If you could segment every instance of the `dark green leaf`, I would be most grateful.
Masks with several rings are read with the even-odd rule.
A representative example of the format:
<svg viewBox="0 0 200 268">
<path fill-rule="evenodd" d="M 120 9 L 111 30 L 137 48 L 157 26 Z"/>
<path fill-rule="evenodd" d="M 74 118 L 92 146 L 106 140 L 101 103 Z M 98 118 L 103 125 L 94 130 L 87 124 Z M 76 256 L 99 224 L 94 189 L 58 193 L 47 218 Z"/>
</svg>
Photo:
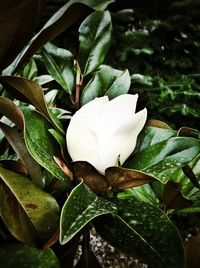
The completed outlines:
<svg viewBox="0 0 200 268">
<path fill-rule="evenodd" d="M 60 156 L 60 151 L 59 146 L 55 143 L 48 130 L 51 129 L 51 126 L 45 118 L 41 114 L 36 111 L 28 109 L 29 108 L 24 108 L 23 111 L 25 118 L 25 141 L 27 148 L 32 156 L 37 162 L 51 173 L 57 178 L 65 182 L 67 179 L 66 175 L 62 171 L 54 161 L 52 156 Z"/>
<path fill-rule="evenodd" d="M 29 267 L 30 268 L 60 268 L 60 266 L 57 258 L 53 251 L 51 249 L 45 250 L 41 250 L 30 246 L 17 243 L 13 244 L 7 244 L 0 247 L 0 261 L 1 265 L 5 268 L 12 268 L 16 267 L 25 268 Z"/>
<path fill-rule="evenodd" d="M 93 77 L 85 87 L 83 90 L 81 97 L 81 105 L 83 105 L 92 100 L 96 97 L 101 97 L 105 95 L 108 95 L 109 99 L 111 99 L 117 96 L 122 94 L 126 94 L 129 90 L 130 84 L 130 77 L 128 72 L 126 69 L 124 72 L 105 65 L 101 65 Z"/>
<path fill-rule="evenodd" d="M 59 48 L 54 45 L 50 43 L 49 43 L 44 46 L 44 47 L 41 52 L 46 66 L 49 73 L 61 86 L 64 90 L 70 94 L 71 94 L 72 91 L 74 87 L 75 82 L 74 65 L 74 61 L 73 56 L 70 51 L 66 50 L 62 48 Z"/>
<path fill-rule="evenodd" d="M 138 138 L 136 147 L 134 151 L 134 154 L 136 154 L 141 151 L 147 148 L 152 145 L 168 139 L 174 136 L 176 136 L 176 131 L 169 129 L 168 129 L 157 127 L 146 126 L 140 134 Z"/>
<path fill-rule="evenodd" d="M 111 217 L 111 216 L 99 219 L 98 224 L 96 225 L 98 233 L 114 246 L 120 249 L 126 253 L 136 258 L 149 265 L 148 267 L 165 268 L 185 268 L 184 259 L 184 251 L 180 235 L 174 225 L 166 215 L 158 208 L 149 203 L 143 201 L 134 197 L 128 199 L 116 200 L 113 202 L 117 205 L 119 213 L 117 217 Z"/>
<path fill-rule="evenodd" d="M 59 206 L 55 199 L 50 195 L 39 188 L 34 184 L 26 177 L 22 176 L 18 174 L 0 167 L 0 176 L 3 183 L 1 183 L 1 208 L 1 215 L 6 225 L 12 234 L 18 239 L 26 243 L 31 243 L 31 244 L 35 241 L 36 237 L 34 237 L 37 231 L 44 240 L 49 237 L 55 229 L 57 227 L 58 221 Z"/>
<path fill-rule="evenodd" d="M 154 144 L 143 150 L 139 153 L 128 163 L 127 167 L 142 171 L 161 181 L 162 183 L 166 183 L 172 176 L 176 169 L 185 165 L 192 161 L 200 152 L 200 141 L 196 139 L 192 138 L 184 137 L 173 137 L 169 139 L 155 144 Z"/>
<path fill-rule="evenodd" d="M 60 226 L 60 243 L 65 244 L 89 222 L 93 219 L 101 215 L 112 213 L 115 214 L 116 212 L 116 207 L 110 202 L 97 196 L 82 182 L 72 190 L 62 209 L 61 213 Z"/>
<path fill-rule="evenodd" d="M 96 69 L 103 62 L 109 48 L 111 37 L 111 33 L 112 27 L 110 13 L 107 11 L 103 12 L 95 12 L 88 16 L 81 25 L 79 29 L 80 53 L 80 64 L 82 72 L 84 76 L 90 73 Z"/>
</svg>

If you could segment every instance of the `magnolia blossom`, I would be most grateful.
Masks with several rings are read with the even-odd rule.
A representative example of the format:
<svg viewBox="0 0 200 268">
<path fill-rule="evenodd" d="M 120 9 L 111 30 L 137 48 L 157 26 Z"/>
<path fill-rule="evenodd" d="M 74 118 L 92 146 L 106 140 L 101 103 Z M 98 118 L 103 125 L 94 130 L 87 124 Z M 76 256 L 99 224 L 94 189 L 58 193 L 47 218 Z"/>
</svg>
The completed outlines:
<svg viewBox="0 0 200 268">
<path fill-rule="evenodd" d="M 123 164 L 133 151 L 136 145 L 137 137 L 144 126 L 147 116 L 147 112 L 146 108 L 136 113 L 135 112 L 138 96 L 137 94 L 133 95 L 125 94 L 117 97 L 109 101 L 107 96 L 96 98 L 79 109 L 72 117 L 66 134 L 68 151 L 73 161 L 86 161 L 93 165 L 99 172 L 104 173 L 106 168 L 118 165 L 118 163 Z"/>
</svg>

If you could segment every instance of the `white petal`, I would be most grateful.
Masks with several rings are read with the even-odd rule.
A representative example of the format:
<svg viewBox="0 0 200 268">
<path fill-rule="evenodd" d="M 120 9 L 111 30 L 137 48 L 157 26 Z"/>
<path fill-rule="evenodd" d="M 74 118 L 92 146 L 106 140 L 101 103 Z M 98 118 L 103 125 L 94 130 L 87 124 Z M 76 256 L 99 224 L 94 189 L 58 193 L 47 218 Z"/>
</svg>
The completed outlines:
<svg viewBox="0 0 200 268">
<path fill-rule="evenodd" d="M 124 123 L 116 132 L 113 137 L 117 137 L 119 139 L 124 140 L 124 144 L 120 154 L 120 163 L 123 164 L 134 150 L 136 145 L 138 134 L 140 133 L 144 126 L 147 118 L 147 110 L 145 107 L 144 109 L 135 114 L 133 118 Z"/>
<path fill-rule="evenodd" d="M 133 95 L 129 94 L 125 94 L 119 96 L 108 102 L 104 103 L 103 107 L 103 111 L 100 117 L 100 121 L 101 123 L 107 131 L 107 132 L 111 133 L 122 124 L 123 124 L 124 120 L 125 120 L 133 116 L 135 112 L 138 96 L 138 94 Z"/>
<path fill-rule="evenodd" d="M 81 118 L 81 116 L 76 116 L 71 118 L 71 120 L 67 130 L 67 135 L 66 135 L 68 151 L 73 161 L 87 161 L 93 165 L 95 165 L 98 154 L 98 150 L 96 137 L 95 135 L 90 128 L 87 123 L 87 119 Z"/>
<path fill-rule="evenodd" d="M 126 120 L 122 126 L 114 133 L 112 137 L 105 136 L 101 136 L 101 139 L 98 139 L 99 145 L 99 157 L 97 162 L 96 167 L 101 173 L 104 173 L 106 168 L 110 166 L 116 166 L 119 159 L 121 164 L 123 164 L 134 150 L 136 145 L 137 137 L 139 133 L 143 128 L 146 121 L 147 115 L 147 111 L 148 110 L 144 109 L 134 115 L 131 119 Z"/>
</svg>

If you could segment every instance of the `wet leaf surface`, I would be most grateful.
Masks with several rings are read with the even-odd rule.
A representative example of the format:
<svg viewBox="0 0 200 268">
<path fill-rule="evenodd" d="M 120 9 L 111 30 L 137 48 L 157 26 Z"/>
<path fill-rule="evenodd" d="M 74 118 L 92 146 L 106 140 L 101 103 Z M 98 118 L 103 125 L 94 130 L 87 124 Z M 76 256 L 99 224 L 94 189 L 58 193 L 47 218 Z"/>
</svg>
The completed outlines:
<svg viewBox="0 0 200 268">
<path fill-rule="evenodd" d="M 74 188 L 67 199 L 63 207 L 61 212 L 60 227 L 60 243 L 65 244 L 72 238 L 88 223 L 93 219 L 101 215 L 113 213 L 114 215 L 116 212 L 116 206 L 112 203 L 104 199 L 100 198 L 95 194 L 82 182 Z"/>
</svg>

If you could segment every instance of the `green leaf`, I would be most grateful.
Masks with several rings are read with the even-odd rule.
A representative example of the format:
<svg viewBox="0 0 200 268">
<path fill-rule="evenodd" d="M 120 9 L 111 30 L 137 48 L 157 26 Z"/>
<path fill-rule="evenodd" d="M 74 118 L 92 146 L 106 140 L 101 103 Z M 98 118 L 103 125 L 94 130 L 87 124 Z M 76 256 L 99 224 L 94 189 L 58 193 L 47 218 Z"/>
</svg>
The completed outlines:
<svg viewBox="0 0 200 268">
<path fill-rule="evenodd" d="M 103 12 L 95 12 L 88 16 L 81 25 L 79 29 L 80 53 L 80 64 L 83 75 L 85 76 L 93 71 L 103 62 L 108 50 L 110 45 L 112 25 L 111 22 L 111 17 L 109 11 Z"/>
<path fill-rule="evenodd" d="M 37 67 L 37 66 L 34 59 L 33 60 L 33 56 L 29 61 L 24 68 L 22 73 L 22 77 L 32 80 L 36 77 L 38 72 Z"/>
<path fill-rule="evenodd" d="M 12 128 L 9 126 L 0 122 L 0 129 L 2 130 L 10 144 L 14 150 L 17 154 L 23 164 L 25 164 L 25 165 L 30 176 L 33 182 L 38 186 L 42 188 L 44 185 L 42 179 L 42 172 L 40 167 L 38 164 L 32 157 L 29 153 L 25 145 L 24 140 L 21 134 L 17 132 L 14 128 Z"/>
<path fill-rule="evenodd" d="M 19 77 L 9 76 L 0 76 L 0 81 L 7 86 L 10 91 L 14 94 L 14 96 L 17 94 L 17 98 L 20 99 L 24 100 L 34 105 L 47 119 L 54 126 L 62 132 L 64 132 L 61 124 L 59 120 L 51 114 L 46 104 L 44 95 L 42 87 L 35 82 L 30 80 Z M 16 92 L 17 89 L 17 93 Z"/>
<path fill-rule="evenodd" d="M 0 166 L 0 176 L 3 183 L 1 181 L 0 196 L 1 200 L 0 213 L 3 220 L 7 227 L 14 236 L 21 241 L 25 243 L 32 244 L 37 240 L 36 235 L 38 232 L 43 239 L 47 239 L 55 230 L 57 226 L 59 217 L 58 218 L 59 208 L 58 204 L 56 201 L 51 195 L 43 191 L 34 184 L 26 177 L 20 175 L 14 172 L 5 169 Z"/>
<path fill-rule="evenodd" d="M 127 254 L 132 256 L 149 265 L 149 267 L 164 268 L 185 268 L 184 259 L 184 251 L 180 235 L 174 225 L 166 215 L 158 208 L 149 203 L 145 202 L 139 198 L 139 199 L 132 197 L 123 200 L 118 199 L 112 200 L 117 206 L 119 213 L 117 217 L 108 217 L 97 219 L 97 223 L 96 227 L 98 232 L 109 242 L 114 246 L 122 250 Z"/>
<path fill-rule="evenodd" d="M 8 75 L 15 73 L 25 62 L 28 59 L 37 51 L 48 42 L 53 39 L 63 31 L 65 30 L 79 19 L 87 15 L 91 8 L 95 10 L 104 10 L 109 3 L 115 2 L 112 0 L 70 0 L 55 13 L 46 23 L 43 27 L 30 41 L 27 46 L 23 49 L 14 62 L 6 69 L 4 73 Z M 5 32 L 5 29 L 2 30 Z M 6 45 L 7 47 L 7 42 Z"/>
<path fill-rule="evenodd" d="M 26 145 L 29 152 L 35 160 L 57 178 L 63 181 L 67 181 L 67 177 L 54 161 L 52 156 L 60 156 L 60 151 L 59 147 L 55 142 L 48 130 L 51 129 L 51 126 L 45 118 L 41 114 L 34 110 L 31 110 L 27 108 L 23 108 L 23 111 L 25 119 L 25 132 L 24 136 Z"/>
<path fill-rule="evenodd" d="M 75 82 L 74 65 L 74 61 L 73 56 L 70 51 L 66 50 L 62 48 L 59 48 L 54 45 L 50 43 L 47 43 L 41 51 L 45 64 L 49 73 L 61 86 L 64 90 L 70 94 L 71 94 L 72 91 L 74 87 Z"/>
<path fill-rule="evenodd" d="M 136 154 L 141 151 L 145 149 L 154 144 L 158 143 L 162 141 L 168 140 L 170 138 L 174 136 L 176 136 L 176 131 L 169 129 L 167 129 L 155 127 L 146 126 L 143 130 L 139 135 L 137 140 L 137 144 L 135 150 L 134 149 L 134 154 Z"/>
<path fill-rule="evenodd" d="M 115 69 L 109 66 L 103 65 L 98 68 L 100 69 L 95 72 L 95 74 L 93 77 L 88 83 L 83 90 L 81 97 L 81 105 L 83 105 L 97 97 L 102 97 L 100 96 L 108 95 L 109 99 L 111 99 L 117 96 L 122 94 L 126 94 L 129 90 L 130 84 L 130 76 L 128 70 L 122 71 Z"/>
<path fill-rule="evenodd" d="M 173 137 L 169 139 L 152 145 L 138 153 L 134 157 L 127 165 L 127 167 L 142 171 L 154 177 L 163 183 L 167 183 L 167 182 L 172 176 L 176 169 L 181 167 L 187 164 L 193 160 L 200 152 L 200 141 L 196 139 L 187 137 Z"/>
<path fill-rule="evenodd" d="M 72 190 L 62 209 L 61 213 L 60 226 L 60 243 L 65 244 L 88 223 L 93 219 L 101 215 L 112 213 L 112 214 L 116 214 L 116 207 L 110 202 L 97 196 L 82 182 Z"/>
<path fill-rule="evenodd" d="M 137 83 L 148 86 L 152 86 L 153 84 L 153 80 L 151 76 L 144 75 L 138 74 L 132 74 L 131 77 L 131 82 L 133 83 Z"/>
<path fill-rule="evenodd" d="M 30 268 L 60 268 L 60 266 L 57 258 L 53 251 L 50 249 L 46 250 L 42 250 L 26 245 L 25 245 L 18 243 L 8 244 L 0 246 L 0 261 L 1 265 L 5 268 L 11 268 L 16 267 L 25 268 L 29 267 Z"/>
</svg>

